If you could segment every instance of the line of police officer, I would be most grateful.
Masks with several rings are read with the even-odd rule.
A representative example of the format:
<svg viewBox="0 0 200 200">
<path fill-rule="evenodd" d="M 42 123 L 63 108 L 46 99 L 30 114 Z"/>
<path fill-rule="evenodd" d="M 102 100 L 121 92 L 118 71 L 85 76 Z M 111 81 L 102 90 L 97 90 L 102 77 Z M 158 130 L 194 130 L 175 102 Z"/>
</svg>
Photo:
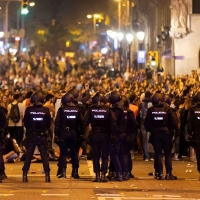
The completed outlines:
<svg viewBox="0 0 200 200">
<path fill-rule="evenodd" d="M 107 182 L 106 174 L 108 169 L 108 159 L 109 153 L 115 176 L 111 180 L 119 181 L 128 180 L 132 169 L 130 169 L 130 149 L 128 143 L 128 137 L 136 133 L 137 127 L 137 123 L 132 113 L 127 107 L 127 99 L 124 100 L 119 92 L 115 91 L 111 92 L 106 99 L 102 93 L 95 94 L 92 99 L 93 105 L 89 107 L 84 117 L 82 115 L 75 96 L 74 90 L 66 93 L 62 98 L 62 105 L 59 109 L 55 121 L 55 141 L 59 144 L 60 148 L 59 168 L 60 170 L 58 178 L 66 178 L 66 153 L 69 147 L 71 153 L 72 163 L 72 177 L 79 178 L 78 171 L 79 167 L 77 149 L 77 142 L 79 135 L 84 134 L 85 127 L 91 124 L 92 129 L 91 140 L 91 144 L 93 155 L 93 161 L 94 171 L 96 175 L 94 182 Z M 173 132 L 178 129 L 178 119 L 174 111 L 165 103 L 166 99 L 161 93 L 155 93 L 152 98 L 153 106 L 148 109 L 147 115 L 144 123 L 146 131 L 151 133 L 150 141 L 153 145 L 155 153 L 155 160 L 154 167 L 157 180 L 163 180 L 162 151 L 164 151 L 166 172 L 165 180 L 175 180 L 178 178 L 172 174 L 172 160 L 171 155 Z M 48 109 L 43 106 L 44 100 L 44 95 L 40 92 L 36 92 L 31 97 L 32 106 L 28 107 L 25 112 L 24 119 L 24 126 L 26 129 L 26 140 L 27 156 L 23 168 L 23 182 L 28 182 L 27 174 L 29 170 L 32 157 L 36 146 L 38 146 L 41 154 L 45 175 L 45 181 L 50 183 L 50 170 L 46 146 L 47 142 L 47 131 L 50 127 L 51 123 L 51 117 Z M 200 171 L 200 151 L 199 147 L 200 137 L 200 91 L 195 98 L 196 104 L 190 108 L 188 119 L 188 131 L 191 136 L 197 155 L 197 163 L 199 173 Z M 7 124 L 5 115 L 1 114 L 2 119 L 0 120 L 1 130 L 1 136 L 5 132 Z M 0 180 L 2 180 L 4 169 L 2 152 L 0 149 Z M 111 105 L 107 105 L 107 99 Z M 100 156 L 102 161 L 100 166 Z"/>
</svg>

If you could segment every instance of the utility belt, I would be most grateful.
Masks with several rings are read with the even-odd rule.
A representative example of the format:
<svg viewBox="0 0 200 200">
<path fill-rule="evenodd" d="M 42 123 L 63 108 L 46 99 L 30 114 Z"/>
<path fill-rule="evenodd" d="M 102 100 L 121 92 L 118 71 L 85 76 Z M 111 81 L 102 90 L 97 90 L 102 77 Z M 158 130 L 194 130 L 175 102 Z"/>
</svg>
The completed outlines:
<svg viewBox="0 0 200 200">
<path fill-rule="evenodd" d="M 47 137 L 48 137 L 48 133 L 45 131 L 40 131 L 42 132 L 36 131 L 30 131 L 30 132 L 29 136 L 34 137 L 40 136 Z"/>
<path fill-rule="evenodd" d="M 100 134 L 98 135 L 103 134 L 108 134 L 108 136 L 111 132 L 111 131 L 100 128 L 94 128 L 96 129 L 92 129 L 92 134 Z"/>
</svg>

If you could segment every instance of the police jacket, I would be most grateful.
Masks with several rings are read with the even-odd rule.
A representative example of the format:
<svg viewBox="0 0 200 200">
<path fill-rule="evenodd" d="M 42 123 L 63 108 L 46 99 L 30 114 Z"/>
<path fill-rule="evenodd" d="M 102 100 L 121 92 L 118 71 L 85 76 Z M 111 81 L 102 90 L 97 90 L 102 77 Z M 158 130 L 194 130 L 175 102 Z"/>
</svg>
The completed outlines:
<svg viewBox="0 0 200 200">
<path fill-rule="evenodd" d="M 164 103 L 160 103 L 153 106 L 148 109 L 144 124 L 147 132 L 156 133 L 164 132 L 169 133 L 170 130 L 174 130 L 178 129 L 178 119 L 176 115 L 174 115 L 170 107 L 165 105 Z"/>
<path fill-rule="evenodd" d="M 187 123 L 189 126 L 191 130 L 188 130 L 188 131 L 193 133 L 193 140 L 198 141 L 200 142 L 200 102 L 199 102 L 193 106 L 190 107 L 187 119 Z"/>
<path fill-rule="evenodd" d="M 116 126 L 116 119 L 109 107 L 105 105 L 102 103 L 98 104 L 95 104 L 89 107 L 84 117 L 84 118 L 83 122 L 85 127 L 89 125 L 91 122 L 92 132 L 94 134 L 111 134 L 111 132 L 113 128 L 113 126 Z"/>
<path fill-rule="evenodd" d="M 43 106 L 43 105 L 38 103 L 32 106 L 27 107 L 25 111 L 24 119 L 23 120 L 24 126 L 26 129 L 27 133 L 35 133 L 39 135 L 40 133 L 44 133 L 50 128 L 51 124 L 51 116 L 48 108 Z"/>
<path fill-rule="evenodd" d="M 121 101 L 114 105 L 113 104 L 112 110 L 116 118 L 117 122 L 118 130 L 117 128 L 116 135 L 123 133 L 129 134 L 127 133 L 132 132 L 133 132 L 133 130 L 137 129 L 138 124 L 137 123 L 131 110 L 130 110 L 124 106 L 124 102 Z M 131 128 L 132 130 L 130 130 Z"/>
<path fill-rule="evenodd" d="M 76 129 L 81 126 L 80 130 L 83 132 L 82 117 L 82 116 L 78 107 L 73 103 L 68 103 L 68 104 L 61 106 L 58 110 L 55 121 L 55 128 L 54 133 L 55 131 L 55 136 L 62 140 L 68 137 L 73 138 L 77 138 Z"/>
<path fill-rule="evenodd" d="M 1 105 L 0 108 L 0 140 L 4 138 L 6 134 L 7 126 L 8 125 L 7 122 L 6 116 L 4 110 L 4 109 Z"/>
</svg>

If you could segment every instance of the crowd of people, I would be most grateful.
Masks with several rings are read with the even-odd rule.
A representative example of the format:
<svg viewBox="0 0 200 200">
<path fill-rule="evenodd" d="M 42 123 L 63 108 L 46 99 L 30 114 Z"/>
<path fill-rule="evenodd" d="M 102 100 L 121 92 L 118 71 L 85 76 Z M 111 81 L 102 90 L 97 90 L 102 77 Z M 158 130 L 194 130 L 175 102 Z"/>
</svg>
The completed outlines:
<svg viewBox="0 0 200 200">
<path fill-rule="evenodd" d="M 56 129 L 54 124 L 60 107 L 62 102 L 62 96 L 68 91 L 73 89 L 77 90 L 76 101 L 81 111 L 81 115 L 84 116 L 90 106 L 94 104 L 92 97 L 97 92 L 103 93 L 106 99 L 109 93 L 113 91 L 119 92 L 121 96 L 127 99 L 126 107 L 132 111 L 134 118 L 138 124 L 136 130 L 132 130 L 136 136 L 132 145 L 129 150 L 133 152 L 137 151 L 143 155 L 143 161 L 155 160 L 155 150 L 149 142 L 150 132 L 145 125 L 145 120 L 148 110 L 152 105 L 151 97 L 156 93 L 160 93 L 164 95 L 168 95 L 170 100 L 167 102 L 174 111 L 179 119 L 178 128 L 174 131 L 172 152 L 174 156 L 174 160 L 182 160 L 184 156 L 189 156 L 191 161 L 197 161 L 193 147 L 186 141 L 185 134 L 185 127 L 189 110 L 194 103 L 194 97 L 199 91 L 199 72 L 194 70 L 190 74 L 173 76 L 168 73 L 160 66 L 156 69 L 147 64 L 147 67 L 138 71 L 128 70 L 116 74 L 115 77 L 109 77 L 98 68 L 94 66 L 92 59 L 88 62 L 80 59 L 75 65 L 70 59 L 65 57 L 61 51 L 56 58 L 52 58 L 47 51 L 43 57 L 37 52 L 30 56 L 23 54 L 2 56 L 0 62 L 0 104 L 7 118 L 8 124 L 6 131 L 6 136 L 4 152 L 4 162 L 14 162 L 25 157 L 25 138 L 26 132 L 23 121 L 26 109 L 31 105 L 30 99 L 34 92 L 42 92 L 45 98 L 44 102 L 44 106 L 49 108 L 51 120 L 48 130 L 48 142 L 49 158 L 55 159 L 62 163 L 61 171 L 58 174 L 60 178 L 66 177 L 65 169 L 65 154 L 66 148 L 62 147 L 62 152 L 56 150 L 53 140 L 55 136 Z M 116 180 L 121 181 L 127 179 L 132 176 L 130 168 L 124 176 L 118 174 Z M 15 110 L 13 105 L 17 105 L 20 117 L 15 123 L 12 118 L 12 114 Z M 95 181 L 105 180 L 105 172 L 100 180 L 99 176 L 99 172 L 95 171 L 96 175 Z M 76 163 L 72 174 L 75 178 L 79 177 Z M 83 147 L 81 138 L 80 141 L 77 156 L 81 154 Z M 41 156 L 32 155 L 31 160 L 42 160 Z M 114 173 L 113 166 L 110 166 L 110 175 Z M 114 159 L 114 165 L 117 166 L 116 156 Z M 72 156 L 72 160 L 76 160 L 79 158 Z M 98 158 L 101 155 L 92 154 Z M 59 159 L 61 154 L 62 162 Z M 89 121 L 85 124 L 90 125 Z M 83 135 L 86 133 L 82 133 L 78 135 Z M 160 171 L 158 178 L 160 180 Z"/>
</svg>

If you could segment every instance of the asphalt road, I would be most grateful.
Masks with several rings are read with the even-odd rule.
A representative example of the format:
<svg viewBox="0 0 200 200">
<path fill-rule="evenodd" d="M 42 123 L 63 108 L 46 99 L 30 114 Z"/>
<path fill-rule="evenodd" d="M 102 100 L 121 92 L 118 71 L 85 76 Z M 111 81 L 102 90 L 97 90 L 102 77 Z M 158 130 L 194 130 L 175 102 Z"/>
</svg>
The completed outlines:
<svg viewBox="0 0 200 200">
<path fill-rule="evenodd" d="M 45 183 L 42 163 L 32 163 L 28 177 L 29 183 L 22 183 L 22 173 L 21 169 L 24 162 L 18 162 L 11 164 L 6 164 L 6 171 L 8 178 L 1 183 L 0 184 L 0 200 L 8 200 L 12 199 L 19 200 L 38 200 L 42 199 L 71 200 L 88 200 L 92 199 L 103 200 L 112 200 L 157 199 L 166 199 L 191 200 L 200 199 L 200 186 L 199 175 L 196 169 L 196 163 L 190 162 L 185 159 L 185 161 L 173 161 L 173 173 L 178 176 L 178 180 L 174 181 L 168 181 L 164 180 L 160 181 L 153 179 L 153 176 L 148 176 L 148 172 L 153 172 L 153 162 L 149 161 L 149 162 L 142 161 L 140 157 L 136 157 L 133 161 L 134 165 L 133 172 L 135 178 L 128 181 L 122 182 L 95 183 L 91 182 L 94 176 L 92 166 L 92 162 L 84 159 L 80 161 L 80 165 L 79 174 L 81 178 L 77 180 L 71 179 L 70 175 L 71 173 L 71 164 L 68 165 L 67 174 L 67 179 L 60 180 L 55 176 L 57 168 L 56 162 L 50 162 L 51 168 L 51 183 Z"/>
</svg>

